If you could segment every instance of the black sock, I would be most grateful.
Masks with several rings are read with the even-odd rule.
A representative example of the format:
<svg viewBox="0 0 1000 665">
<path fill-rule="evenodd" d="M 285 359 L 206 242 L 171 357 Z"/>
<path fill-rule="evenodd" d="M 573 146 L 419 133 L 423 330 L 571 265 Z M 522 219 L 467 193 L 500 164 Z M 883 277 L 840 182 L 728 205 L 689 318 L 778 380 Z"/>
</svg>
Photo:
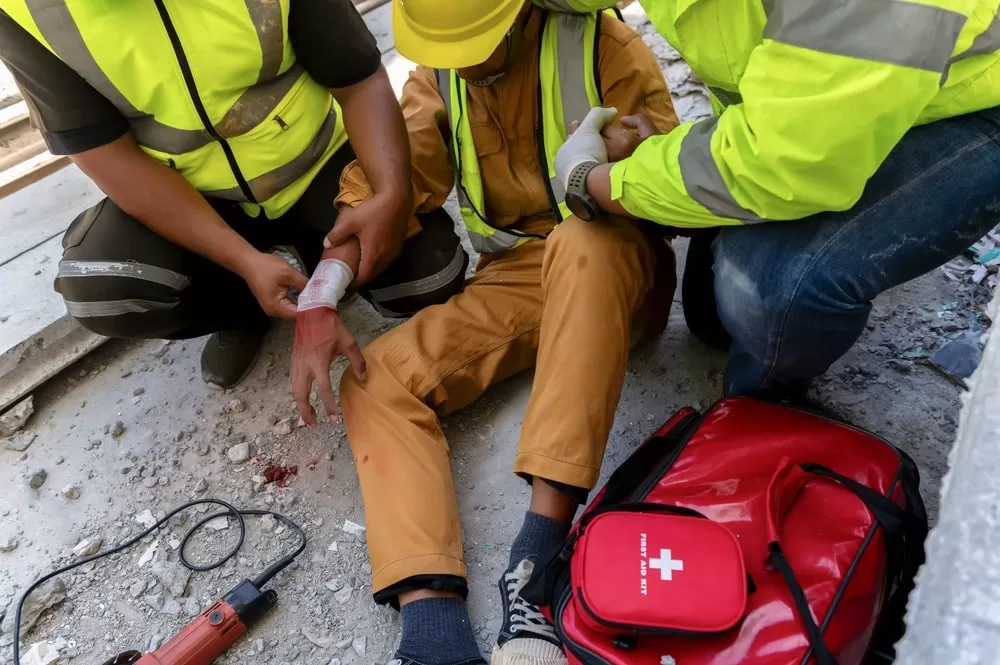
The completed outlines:
<svg viewBox="0 0 1000 665">
<path fill-rule="evenodd" d="M 423 665 L 455 665 L 472 661 L 484 662 L 473 632 L 465 601 L 457 598 L 429 598 L 408 603 L 401 608 L 402 638 L 397 657 L 411 659 Z"/>
<path fill-rule="evenodd" d="M 543 516 L 532 512 L 527 512 L 521 529 L 511 546 L 510 567 L 514 568 L 524 559 L 535 559 L 550 548 L 566 539 L 570 529 L 570 523 Z"/>
</svg>

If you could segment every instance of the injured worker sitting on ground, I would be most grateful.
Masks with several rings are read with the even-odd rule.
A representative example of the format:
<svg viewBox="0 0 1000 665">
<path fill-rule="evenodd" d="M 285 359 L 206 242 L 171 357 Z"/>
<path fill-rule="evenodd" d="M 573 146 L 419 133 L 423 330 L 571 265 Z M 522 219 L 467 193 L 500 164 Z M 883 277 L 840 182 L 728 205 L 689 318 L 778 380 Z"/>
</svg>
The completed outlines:
<svg viewBox="0 0 1000 665">
<path fill-rule="evenodd" d="M 562 200 L 566 184 L 552 181 L 552 159 L 572 122 L 582 120 L 592 106 L 616 107 L 619 115 L 644 113 L 664 132 L 678 124 L 661 70 L 641 38 L 613 15 L 548 13 L 522 0 L 456 0 L 452 2 L 406 0 L 395 7 L 396 45 L 407 58 L 423 61 L 405 84 L 401 104 L 410 140 L 416 212 L 440 207 L 457 184 L 462 218 L 480 258 L 475 275 L 447 303 L 429 307 L 369 344 L 341 380 L 340 401 L 363 493 L 375 602 L 401 606 L 402 633 L 398 664 L 441 665 L 483 663 L 466 610 L 467 583 L 460 523 L 446 440 L 438 419 L 469 405 L 493 385 L 534 366 L 536 371 L 513 471 L 531 484 L 531 498 L 521 530 L 510 544 L 509 567 L 499 580 L 502 620 L 493 665 L 566 663 L 553 627 L 519 596 L 538 554 L 567 535 L 571 518 L 597 482 L 632 343 L 657 335 L 666 324 L 676 280 L 673 250 L 664 236 L 649 236 L 640 222 L 607 216 L 589 224 L 570 214 Z M 295 353 L 310 356 L 305 373 L 326 374 L 332 349 L 347 350 L 352 342 L 308 325 L 300 313 Z M 434 15 L 460 33 L 454 42 L 437 44 L 410 31 L 400 11 L 425 19 Z M 371 194 L 365 183 L 345 177 L 339 198 L 362 200 Z M 297 390 L 305 419 L 313 421 L 307 380 Z M 475 26 L 492 25 L 487 34 L 476 34 Z M 447 35 L 427 24 L 425 34 Z M 625 141 L 624 131 L 610 142 Z"/>
</svg>

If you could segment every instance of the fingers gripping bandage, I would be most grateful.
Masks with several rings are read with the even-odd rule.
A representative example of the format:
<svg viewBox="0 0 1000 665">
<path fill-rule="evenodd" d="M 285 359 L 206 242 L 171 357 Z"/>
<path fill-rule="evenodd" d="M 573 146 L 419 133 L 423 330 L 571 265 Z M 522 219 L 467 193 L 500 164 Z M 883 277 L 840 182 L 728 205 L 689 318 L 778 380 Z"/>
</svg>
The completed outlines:
<svg viewBox="0 0 1000 665">
<path fill-rule="evenodd" d="M 298 298 L 297 310 L 301 312 L 315 308 L 325 307 L 336 310 L 339 301 L 344 295 L 347 288 L 354 279 L 354 273 L 348 265 L 338 259 L 326 259 L 319 263 L 307 285 Z"/>
</svg>

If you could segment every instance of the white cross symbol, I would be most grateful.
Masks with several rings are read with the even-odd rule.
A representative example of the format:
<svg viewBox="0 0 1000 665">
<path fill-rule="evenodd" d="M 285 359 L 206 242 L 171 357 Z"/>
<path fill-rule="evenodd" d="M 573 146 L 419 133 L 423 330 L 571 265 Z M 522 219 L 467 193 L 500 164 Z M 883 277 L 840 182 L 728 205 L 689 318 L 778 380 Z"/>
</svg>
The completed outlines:
<svg viewBox="0 0 1000 665">
<path fill-rule="evenodd" d="M 684 567 L 683 560 L 672 560 L 672 553 L 670 549 L 660 549 L 660 559 L 650 559 L 649 564 L 650 568 L 660 570 L 661 580 L 668 581 L 672 581 L 672 575 L 673 571 L 683 571 Z"/>
</svg>

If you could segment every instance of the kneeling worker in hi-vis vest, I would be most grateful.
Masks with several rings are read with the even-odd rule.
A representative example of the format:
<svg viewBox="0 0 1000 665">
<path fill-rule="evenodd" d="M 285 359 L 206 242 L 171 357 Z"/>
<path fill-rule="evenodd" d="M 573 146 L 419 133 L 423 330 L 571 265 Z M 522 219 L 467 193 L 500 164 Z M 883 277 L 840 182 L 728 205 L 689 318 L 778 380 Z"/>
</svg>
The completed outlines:
<svg viewBox="0 0 1000 665">
<path fill-rule="evenodd" d="M 639 0 L 653 24 L 711 89 L 716 116 L 643 141 L 627 160 L 606 160 L 599 140 L 601 112 L 595 109 L 595 129 L 570 138 L 557 159 L 558 178 L 578 182 L 578 194 L 598 209 L 674 226 L 722 227 L 715 238 L 694 238 L 687 256 L 682 300 L 690 328 L 701 338 L 731 353 L 725 388 L 729 395 L 754 393 L 796 399 L 864 333 L 874 297 L 957 256 L 1000 221 L 1000 0 Z M 584 12 L 611 4 L 610 0 L 553 0 Z"/>
<path fill-rule="evenodd" d="M 582 120 L 592 106 L 611 105 L 622 115 L 646 113 L 661 132 L 678 125 L 661 69 L 641 38 L 611 13 L 575 15 L 545 11 L 522 0 L 408 0 L 394 3 L 396 46 L 405 57 L 421 62 L 404 87 L 401 103 L 411 145 L 416 212 L 440 207 L 456 185 L 462 218 L 481 261 L 463 292 L 442 305 L 429 307 L 364 348 L 365 378 L 345 371 L 339 396 L 363 494 L 375 601 L 401 607 L 402 638 L 397 657 L 402 664 L 438 665 L 483 663 L 466 610 L 467 573 L 447 442 L 438 419 L 470 404 L 492 385 L 533 366 L 537 367 L 513 471 L 531 483 L 531 507 L 511 548 L 509 567 L 501 576 L 497 610 L 502 613 L 493 665 L 566 663 L 553 628 L 538 611 L 519 597 L 536 555 L 565 536 L 574 513 L 597 480 L 622 385 L 631 342 L 654 336 L 664 328 L 676 280 L 673 251 L 665 238 L 644 235 L 656 226 L 610 216 L 600 224 L 583 223 L 566 209 L 563 187 L 553 181 L 552 160 L 574 121 Z M 351 201 L 371 195 L 365 183 L 345 178 L 340 196 Z M 623 132 L 612 137 L 615 153 L 627 152 L 635 136 Z M 317 357 L 317 372 L 323 372 L 327 360 Z M 308 402 L 299 401 L 310 420 Z"/>
<path fill-rule="evenodd" d="M 383 313 L 403 316 L 460 291 L 467 259 L 447 213 L 432 210 L 407 226 L 411 208 L 409 156 L 404 124 L 375 40 L 349 0 L 249 0 L 106 2 L 87 0 L 0 0 L 0 57 L 14 75 L 52 153 L 68 155 L 109 196 L 70 224 L 55 285 L 71 315 L 90 330 L 116 338 L 187 338 L 213 333 L 202 354 L 202 373 L 207 383 L 230 388 L 250 371 L 271 317 L 297 318 L 287 290 L 304 288 L 306 276 L 269 251 L 276 246 L 293 246 L 307 271 L 325 277 L 338 256 L 355 256 L 349 280 Z M 336 200 L 340 178 L 362 167 L 371 179 L 376 195 L 359 206 Z M 343 327 L 310 309 L 297 317 L 307 325 Z"/>
</svg>

